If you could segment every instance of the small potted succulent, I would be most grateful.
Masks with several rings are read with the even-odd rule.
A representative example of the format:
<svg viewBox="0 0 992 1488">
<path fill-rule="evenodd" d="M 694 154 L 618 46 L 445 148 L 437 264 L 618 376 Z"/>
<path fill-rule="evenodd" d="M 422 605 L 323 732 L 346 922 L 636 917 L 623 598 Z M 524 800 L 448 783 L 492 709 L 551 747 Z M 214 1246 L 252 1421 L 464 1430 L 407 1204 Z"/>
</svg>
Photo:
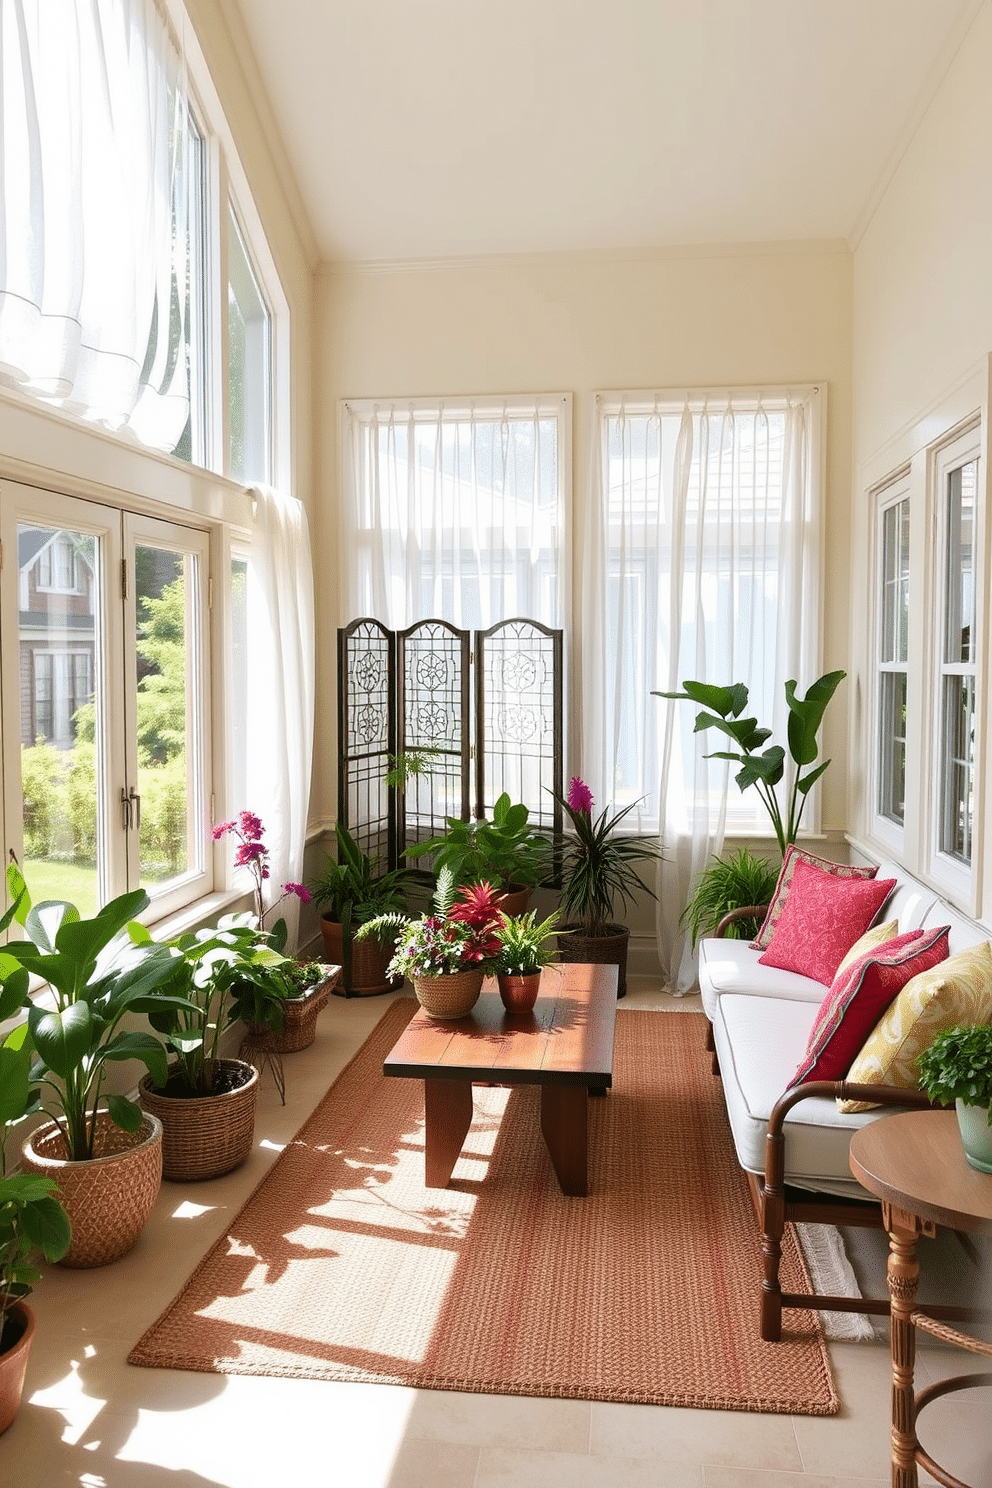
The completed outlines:
<svg viewBox="0 0 992 1488">
<path fill-rule="evenodd" d="M 971 1166 L 985 1173 L 992 1173 L 992 1025 L 966 1025 L 953 1027 L 942 1032 L 919 1057 L 921 1085 L 931 1099 L 943 1105 L 955 1105 L 966 1158 Z"/>
<path fill-rule="evenodd" d="M 567 798 L 560 801 L 573 829 L 561 838 L 562 882 L 560 909 L 567 922 L 559 931 L 558 948 L 562 961 L 618 965 L 618 998 L 626 994 L 626 969 L 629 928 L 616 920 L 617 905 L 630 903 L 638 891 L 656 897 L 639 873 L 639 864 L 657 861 L 661 851 L 656 841 L 648 837 L 617 832 L 617 828 L 638 803 L 634 802 L 612 813 L 607 808 L 594 818 L 592 793 L 580 776 L 571 779 Z"/>
<path fill-rule="evenodd" d="M 537 922 L 536 913 L 532 911 L 518 916 L 507 916 L 495 931 L 499 947 L 496 963 L 496 976 L 501 1000 L 508 1011 L 528 1011 L 534 1007 L 539 992 L 542 968 L 552 960 L 555 954 L 554 941 L 560 917 L 557 910 L 541 922 Z"/>
<path fill-rule="evenodd" d="M 441 871 L 430 912 L 412 919 L 400 913 L 391 913 L 363 925 L 355 934 L 358 939 L 388 931 L 396 936 L 396 947 L 388 967 L 389 975 L 408 978 L 423 1009 L 433 1018 L 455 1018 L 467 1015 L 477 1001 L 485 974 L 494 969 L 499 952 L 498 929 L 505 917 L 499 906 L 498 892 L 488 883 L 457 888 L 450 870 Z"/>
</svg>

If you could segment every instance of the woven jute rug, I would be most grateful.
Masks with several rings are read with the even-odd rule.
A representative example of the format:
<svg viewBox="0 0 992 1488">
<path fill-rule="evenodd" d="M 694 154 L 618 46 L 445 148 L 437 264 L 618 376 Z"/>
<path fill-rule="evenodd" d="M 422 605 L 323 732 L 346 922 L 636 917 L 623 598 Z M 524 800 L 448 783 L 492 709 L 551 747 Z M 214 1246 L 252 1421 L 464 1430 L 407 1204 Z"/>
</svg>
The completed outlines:
<svg viewBox="0 0 992 1488">
<path fill-rule="evenodd" d="M 475 1087 L 475 1118 L 448 1189 L 425 1189 L 422 1082 L 382 1077 L 381 1064 L 416 1005 L 407 999 L 394 1004 L 177 1297 L 128 1356 L 132 1364 L 213 1372 L 391 1383 L 427 1388 L 818 1415 L 839 1409 L 819 1320 L 812 1312 L 788 1312 L 784 1342 L 764 1345 L 758 1335 L 760 1252 L 756 1223 L 704 1046 L 704 1017 L 621 1010 L 617 1018 L 613 1090 L 590 1104 L 590 1196 L 570 1199 L 560 1192 L 540 1134 L 537 1089 Z M 809 1277 L 792 1233 L 784 1246 L 783 1288 L 802 1291 Z"/>
</svg>

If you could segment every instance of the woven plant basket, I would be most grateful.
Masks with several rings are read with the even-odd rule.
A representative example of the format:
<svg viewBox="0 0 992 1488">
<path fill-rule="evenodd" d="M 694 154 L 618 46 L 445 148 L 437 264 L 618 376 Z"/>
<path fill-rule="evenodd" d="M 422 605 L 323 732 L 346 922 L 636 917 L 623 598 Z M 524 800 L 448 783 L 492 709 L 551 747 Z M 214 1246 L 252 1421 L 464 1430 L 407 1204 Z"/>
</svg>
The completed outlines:
<svg viewBox="0 0 992 1488">
<path fill-rule="evenodd" d="M 237 1065 L 251 1070 L 251 1078 L 237 1089 L 217 1095 L 187 1098 L 170 1096 L 152 1086 L 150 1076 L 145 1076 L 139 1084 L 139 1098 L 143 1107 L 157 1116 L 163 1127 L 163 1155 L 162 1176 L 169 1181 L 200 1181 L 222 1175 L 241 1165 L 251 1153 L 254 1135 L 255 1110 L 259 1079 L 257 1069 L 238 1060 L 220 1060 L 222 1068 Z"/>
<path fill-rule="evenodd" d="M 69 1250 L 58 1264 L 79 1269 L 103 1266 L 131 1250 L 151 1213 L 161 1185 L 163 1153 L 163 1129 L 156 1116 L 148 1114 L 137 1132 L 126 1132 L 114 1124 L 107 1112 L 98 1114 L 95 1144 L 97 1155 L 92 1160 L 70 1161 L 65 1158 L 66 1145 L 62 1130 L 53 1122 L 38 1128 L 25 1139 L 22 1148 L 22 1169 L 51 1178 L 59 1188 L 58 1197 L 69 1218 L 73 1232 Z"/>
<path fill-rule="evenodd" d="M 629 929 L 622 925 L 614 923 L 606 925 L 603 935 L 589 936 L 578 926 L 562 926 L 557 938 L 560 961 L 570 963 L 615 964 L 618 968 L 617 998 L 625 997 L 627 991 L 626 974 L 629 939 Z"/>
<path fill-rule="evenodd" d="M 460 1018 L 467 1015 L 475 1005 L 481 992 L 484 976 L 481 970 L 470 969 L 464 971 L 445 975 L 413 978 L 414 990 L 420 1004 L 429 1017 L 440 1020 Z"/>
<path fill-rule="evenodd" d="M 7 1315 L 22 1326 L 19 1340 L 0 1355 L 0 1433 L 6 1431 L 13 1421 L 20 1406 L 29 1353 L 35 1332 L 35 1315 L 24 1299 L 14 1302 Z"/>
<path fill-rule="evenodd" d="M 309 989 L 303 997 L 287 1000 L 284 1005 L 284 1026 L 280 1031 L 249 1021 L 247 1025 L 249 1037 L 253 1045 L 280 1054 L 300 1051 L 312 1045 L 315 1040 L 318 1014 L 326 1007 L 332 989 L 340 977 L 340 967 L 334 967 L 331 974 L 315 987 Z"/>
<path fill-rule="evenodd" d="M 337 922 L 321 917 L 319 921 L 324 945 L 326 961 L 342 967 L 342 974 L 338 983 L 333 989 L 336 995 L 347 997 L 380 995 L 396 989 L 402 984 L 402 978 L 389 978 L 387 968 L 393 954 L 394 942 L 382 949 L 374 938 L 356 940 L 352 936 L 350 976 L 345 977 L 344 970 L 345 959 L 343 941 L 343 927 Z"/>
</svg>

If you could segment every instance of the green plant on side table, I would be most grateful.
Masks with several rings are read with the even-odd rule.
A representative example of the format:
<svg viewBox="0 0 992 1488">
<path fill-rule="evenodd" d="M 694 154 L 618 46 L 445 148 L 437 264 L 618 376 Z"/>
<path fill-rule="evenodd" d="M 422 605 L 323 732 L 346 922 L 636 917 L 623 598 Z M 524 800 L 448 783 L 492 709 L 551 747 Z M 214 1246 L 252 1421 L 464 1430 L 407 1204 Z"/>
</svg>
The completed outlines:
<svg viewBox="0 0 992 1488">
<path fill-rule="evenodd" d="M 626 996 L 626 968 L 629 928 L 616 920 L 618 906 L 629 906 L 638 892 L 657 897 L 638 872 L 641 864 L 656 862 L 662 853 L 656 839 L 615 830 L 637 805 L 636 801 L 612 813 L 607 808 L 594 818 L 592 793 L 582 779 L 576 776 L 571 779 L 567 798 L 560 801 L 573 829 L 561 838 L 562 885 L 560 905 L 563 918 L 570 922 L 559 931 L 558 946 L 562 961 L 618 965 L 618 997 Z"/>
<path fill-rule="evenodd" d="M 971 1166 L 985 1173 L 992 1173 L 992 1025 L 966 1025 L 944 1030 L 920 1056 L 919 1065 L 922 1087 L 931 1099 L 943 1105 L 955 1105 L 966 1158 Z"/>
<path fill-rule="evenodd" d="M 513 803 L 505 791 L 494 804 L 491 819 L 481 818 L 467 822 L 455 817 L 447 817 L 447 831 L 408 848 L 407 854 L 412 860 L 432 854 L 434 872 L 450 871 L 456 884 L 465 885 L 488 883 L 504 894 L 531 890 L 547 876 L 551 868 L 551 846 L 549 838 L 529 826 L 529 809 L 524 803 Z"/>
<path fill-rule="evenodd" d="M 164 1077 L 167 1056 L 162 1041 L 151 1033 L 122 1029 L 125 1018 L 159 1007 L 176 960 L 166 947 L 133 942 L 127 928 L 150 901 L 142 890 L 114 898 L 90 919 L 82 919 L 74 906 L 61 900 L 33 905 L 20 871 L 12 864 L 7 873 L 8 889 L 26 939 L 9 941 L 0 952 L 0 988 L 19 988 L 26 1002 L 30 974 L 47 983 L 50 997 L 28 1005 L 28 1024 L 36 1056 L 30 1078 L 40 1086 L 41 1108 L 53 1119 L 28 1135 L 23 1146 L 23 1168 L 55 1179 L 72 1226 L 72 1242 L 62 1261 L 75 1268 L 102 1265 L 131 1249 L 153 1206 L 161 1181 L 161 1130 L 158 1122 L 124 1095 L 105 1092 L 109 1064 L 134 1060 Z"/>
</svg>

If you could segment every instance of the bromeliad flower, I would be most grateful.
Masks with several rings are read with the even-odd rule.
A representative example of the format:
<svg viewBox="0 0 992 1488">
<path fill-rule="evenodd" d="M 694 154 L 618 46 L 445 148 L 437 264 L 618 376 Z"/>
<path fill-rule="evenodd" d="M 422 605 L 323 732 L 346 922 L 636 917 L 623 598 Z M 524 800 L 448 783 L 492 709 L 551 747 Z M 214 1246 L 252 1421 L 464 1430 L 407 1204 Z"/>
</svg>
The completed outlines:
<svg viewBox="0 0 992 1488">
<path fill-rule="evenodd" d="M 591 814 L 593 806 L 593 797 L 590 789 L 580 777 L 576 776 L 570 780 L 567 802 L 569 808 L 573 811 Z"/>
<path fill-rule="evenodd" d="M 501 949 L 496 931 L 506 918 L 498 904 L 497 891 L 487 883 L 455 890 L 450 875 L 445 869 L 440 877 L 432 912 L 412 921 L 398 913 L 384 915 L 368 922 L 355 932 L 355 939 L 389 930 L 397 935 L 396 948 L 388 969 L 389 975 L 410 978 L 451 973 L 475 966 L 491 970 Z"/>
</svg>

